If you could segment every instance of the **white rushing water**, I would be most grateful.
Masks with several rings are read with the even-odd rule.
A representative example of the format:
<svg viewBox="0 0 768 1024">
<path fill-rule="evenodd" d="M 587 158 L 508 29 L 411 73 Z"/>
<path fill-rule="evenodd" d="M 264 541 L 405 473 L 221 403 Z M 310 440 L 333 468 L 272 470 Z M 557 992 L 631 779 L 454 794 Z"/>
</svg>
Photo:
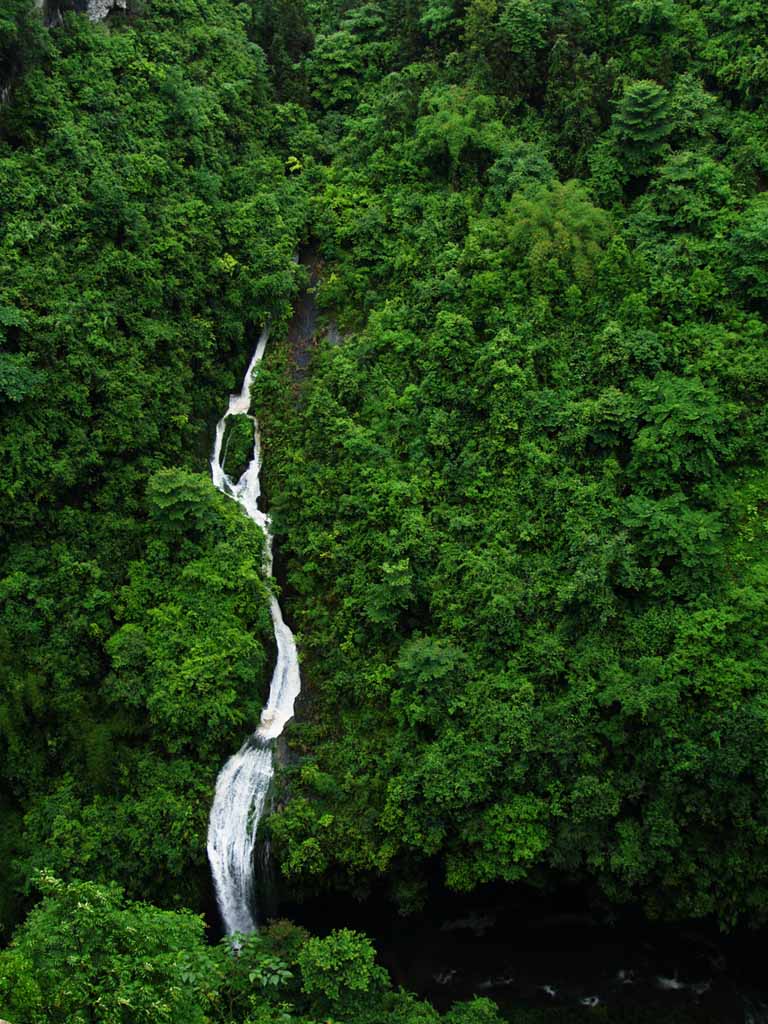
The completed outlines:
<svg viewBox="0 0 768 1024">
<path fill-rule="evenodd" d="M 261 723 L 236 754 L 229 759 L 219 774 L 209 821 L 207 848 L 219 906 L 228 933 L 249 933 L 256 929 L 254 898 L 254 851 L 258 823 L 262 816 L 273 775 L 273 742 L 293 716 L 295 700 L 299 693 L 301 684 L 296 646 L 292 632 L 285 622 L 277 598 L 270 596 L 270 609 L 277 649 L 277 658 L 266 705 L 261 714 Z M 261 446 L 258 420 L 250 415 L 251 383 L 265 352 L 269 331 L 265 328 L 262 332 L 246 373 L 240 393 L 230 397 L 227 411 L 218 423 L 211 465 L 213 483 L 223 493 L 236 500 L 264 533 L 266 542 L 265 573 L 272 574 L 272 542 L 269 517 L 257 507 L 260 495 Z M 252 458 L 242 476 L 235 482 L 225 473 L 221 463 L 224 438 L 228 418 L 245 415 L 253 422 L 254 440 Z"/>
</svg>

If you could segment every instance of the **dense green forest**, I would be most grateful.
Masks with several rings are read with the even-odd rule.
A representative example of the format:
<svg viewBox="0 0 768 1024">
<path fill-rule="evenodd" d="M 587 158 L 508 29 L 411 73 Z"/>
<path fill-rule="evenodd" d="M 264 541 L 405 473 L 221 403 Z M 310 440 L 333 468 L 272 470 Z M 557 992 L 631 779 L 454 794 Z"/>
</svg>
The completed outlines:
<svg viewBox="0 0 768 1024">
<path fill-rule="evenodd" d="M 344 929 L 321 938 L 280 920 L 246 941 L 239 957 L 205 940 L 200 913 L 208 896 L 205 829 L 217 771 L 258 720 L 273 656 L 261 533 L 211 485 L 208 468 L 214 421 L 240 380 L 262 323 L 271 323 L 274 345 L 256 385 L 269 505 L 279 551 L 284 605 L 297 633 L 305 687 L 267 829 L 284 890 L 296 895 L 386 887 L 402 914 L 422 910 L 430 883 L 465 892 L 488 882 L 587 885 L 601 906 L 639 905 L 650 918 L 715 920 L 723 928 L 768 921 L 768 468 L 768 109 L 768 7 L 754 0 L 138 0 L 98 25 L 65 0 L 47 26 L 33 0 L 0 0 L 0 856 L 0 1015 L 21 1022 L 374 1022 L 491 1024 L 501 1018 L 488 999 L 457 1006 L 441 1019 L 428 1004 L 391 987 L 366 936 Z M 309 245 L 318 255 L 320 324 L 306 370 L 285 337 L 294 302 L 308 276 L 295 255 Z"/>
</svg>

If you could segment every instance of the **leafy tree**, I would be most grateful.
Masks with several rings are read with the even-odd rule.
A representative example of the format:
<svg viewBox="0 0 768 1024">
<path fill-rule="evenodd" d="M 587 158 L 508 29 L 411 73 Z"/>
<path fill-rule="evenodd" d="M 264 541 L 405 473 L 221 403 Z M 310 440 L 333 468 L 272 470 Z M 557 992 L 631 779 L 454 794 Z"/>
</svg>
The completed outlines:
<svg viewBox="0 0 768 1024">
<path fill-rule="evenodd" d="M 416 123 L 415 152 L 418 160 L 430 162 L 437 170 L 443 169 L 452 183 L 457 184 L 462 166 L 468 164 L 483 170 L 503 150 L 504 130 L 500 122 L 494 118 L 495 104 L 491 97 L 473 94 L 466 89 L 453 86 L 448 88 L 435 90 L 421 97 L 424 111 Z"/>
<path fill-rule="evenodd" d="M 758 300 L 765 300 L 768 296 L 768 247 L 766 247 L 766 228 L 768 224 L 768 205 L 760 195 L 748 203 L 735 225 L 731 243 L 731 257 L 734 276 L 748 297 Z"/>
<path fill-rule="evenodd" d="M 79 1021 L 108 1022 L 124 1019 L 126 1012 L 136 1022 L 204 1022 L 202 994 L 189 981 L 184 963 L 186 957 L 203 960 L 202 921 L 189 914 L 163 912 L 146 904 L 125 905 L 119 889 L 102 887 L 85 882 L 65 884 L 50 875 L 40 875 L 39 883 L 46 899 L 32 911 L 9 948 L 0 953 L 0 1006 L 5 1017 L 31 1022 Z"/>
<path fill-rule="evenodd" d="M 281 97 L 301 95 L 301 82 L 297 83 L 294 69 L 304 55 L 311 51 L 314 41 L 304 0 L 282 0 L 278 5 L 258 3 L 252 5 L 252 32 L 268 60 L 277 91 Z"/>
<path fill-rule="evenodd" d="M 312 97 L 322 108 L 331 109 L 349 106 L 356 93 L 356 84 L 363 71 L 364 65 L 364 54 L 354 35 L 347 30 L 341 30 L 329 35 L 318 37 L 312 52 L 307 61 L 307 76 Z"/>
<path fill-rule="evenodd" d="M 461 23 L 457 6 L 453 0 L 429 0 L 424 5 L 419 20 L 419 26 L 431 42 L 439 43 L 449 39 L 455 39 L 458 34 L 458 29 Z"/>
<path fill-rule="evenodd" d="M 733 205 L 734 196 L 728 171 L 709 157 L 688 151 L 682 151 L 672 155 L 662 164 L 643 203 L 647 216 L 657 219 L 656 232 L 682 230 L 704 234 L 712 233 L 719 226 L 725 226 L 728 209 Z"/>
<path fill-rule="evenodd" d="M 595 207 L 577 182 L 572 181 L 531 195 L 520 194 L 512 198 L 506 211 L 507 235 L 511 256 L 525 261 L 528 280 L 535 291 L 546 291 L 561 288 L 572 281 L 585 288 L 593 282 L 602 244 L 609 238 L 610 222 L 605 212 Z"/>
<path fill-rule="evenodd" d="M 629 83 L 616 107 L 612 122 L 620 144 L 624 147 L 628 168 L 635 173 L 644 173 L 656 162 L 672 129 L 669 110 L 669 95 L 664 87 L 653 81 L 645 79 Z"/>
<path fill-rule="evenodd" d="M 486 998 L 476 998 L 466 1003 L 456 1003 L 443 1018 L 450 1024 L 498 1024 L 502 1019 L 496 1006 L 492 1001 Z"/>
<path fill-rule="evenodd" d="M 299 952 L 298 961 L 301 972 L 303 991 L 316 997 L 320 1005 L 326 1003 L 332 1007 L 339 1005 L 353 993 L 365 993 L 382 988 L 386 976 L 382 969 L 374 964 L 375 953 L 369 938 L 348 929 L 341 929 L 324 938 L 310 938 Z"/>
<path fill-rule="evenodd" d="M 15 77 L 21 74 L 43 54 L 46 42 L 42 27 L 41 12 L 38 7 L 23 0 L 7 0 L 0 12 L 0 92 L 1 102 L 5 102 Z"/>
</svg>

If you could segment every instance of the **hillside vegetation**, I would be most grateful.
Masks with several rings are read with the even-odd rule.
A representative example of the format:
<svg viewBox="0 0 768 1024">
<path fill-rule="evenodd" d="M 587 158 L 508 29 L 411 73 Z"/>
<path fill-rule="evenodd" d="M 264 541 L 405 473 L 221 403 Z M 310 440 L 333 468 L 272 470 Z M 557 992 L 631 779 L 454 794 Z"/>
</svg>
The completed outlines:
<svg viewBox="0 0 768 1024">
<path fill-rule="evenodd" d="M 217 771 L 258 720 L 273 657 L 260 533 L 208 480 L 212 425 L 241 378 L 261 324 L 271 322 L 274 344 L 255 389 L 265 446 L 265 473 L 288 615 L 297 632 L 305 689 L 268 830 L 284 886 L 296 893 L 387 885 L 402 912 L 422 908 L 430 881 L 464 892 L 493 881 L 546 887 L 578 881 L 606 905 L 639 904 L 650 917 L 758 924 L 768 919 L 768 530 L 768 339 L 768 66 L 764 53 L 768 8 L 749 0 L 148 0 L 95 26 L 64 1 L 62 23 L 46 29 L 32 3 L 8 0 L 0 8 L 0 730 L 0 928 L 9 948 L 0 954 L 0 1013 L 13 1021 L 324 1021 L 437 1021 L 431 1006 L 390 990 L 366 937 L 343 931 L 319 940 L 285 923 L 250 941 L 240 961 L 203 942 L 206 822 Z M 308 244 L 319 254 L 321 327 L 307 372 L 296 373 L 285 331 L 306 272 L 294 256 Z M 485 1000 L 452 1010 L 451 1024 L 493 1024 L 497 1010 Z"/>
</svg>

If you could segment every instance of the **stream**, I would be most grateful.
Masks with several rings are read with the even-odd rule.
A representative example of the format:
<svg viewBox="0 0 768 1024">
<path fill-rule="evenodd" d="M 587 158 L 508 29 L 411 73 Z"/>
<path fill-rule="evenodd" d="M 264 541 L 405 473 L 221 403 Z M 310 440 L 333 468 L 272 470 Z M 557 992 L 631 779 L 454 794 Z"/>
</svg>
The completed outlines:
<svg viewBox="0 0 768 1024">
<path fill-rule="evenodd" d="M 270 597 L 270 612 L 277 649 L 277 657 L 267 703 L 262 711 L 260 724 L 235 755 L 231 756 L 218 775 L 209 821 L 207 848 L 218 905 L 227 933 L 251 933 L 257 926 L 254 885 L 255 854 L 258 826 L 264 811 L 274 773 L 274 742 L 293 715 L 295 702 L 301 687 L 298 657 L 293 633 L 285 622 L 278 600 L 273 593 Z M 258 507 L 261 494 L 261 441 L 258 420 L 250 414 L 252 382 L 264 356 L 269 335 L 266 327 L 262 332 L 246 372 L 240 393 L 230 396 L 227 410 L 217 424 L 211 466 L 212 480 L 217 489 L 238 503 L 263 532 L 265 539 L 265 575 L 270 578 L 273 566 L 272 539 L 269 516 Z M 228 420 L 240 416 L 246 416 L 253 424 L 253 452 L 247 468 L 235 483 L 223 469 L 222 458 Z"/>
</svg>

